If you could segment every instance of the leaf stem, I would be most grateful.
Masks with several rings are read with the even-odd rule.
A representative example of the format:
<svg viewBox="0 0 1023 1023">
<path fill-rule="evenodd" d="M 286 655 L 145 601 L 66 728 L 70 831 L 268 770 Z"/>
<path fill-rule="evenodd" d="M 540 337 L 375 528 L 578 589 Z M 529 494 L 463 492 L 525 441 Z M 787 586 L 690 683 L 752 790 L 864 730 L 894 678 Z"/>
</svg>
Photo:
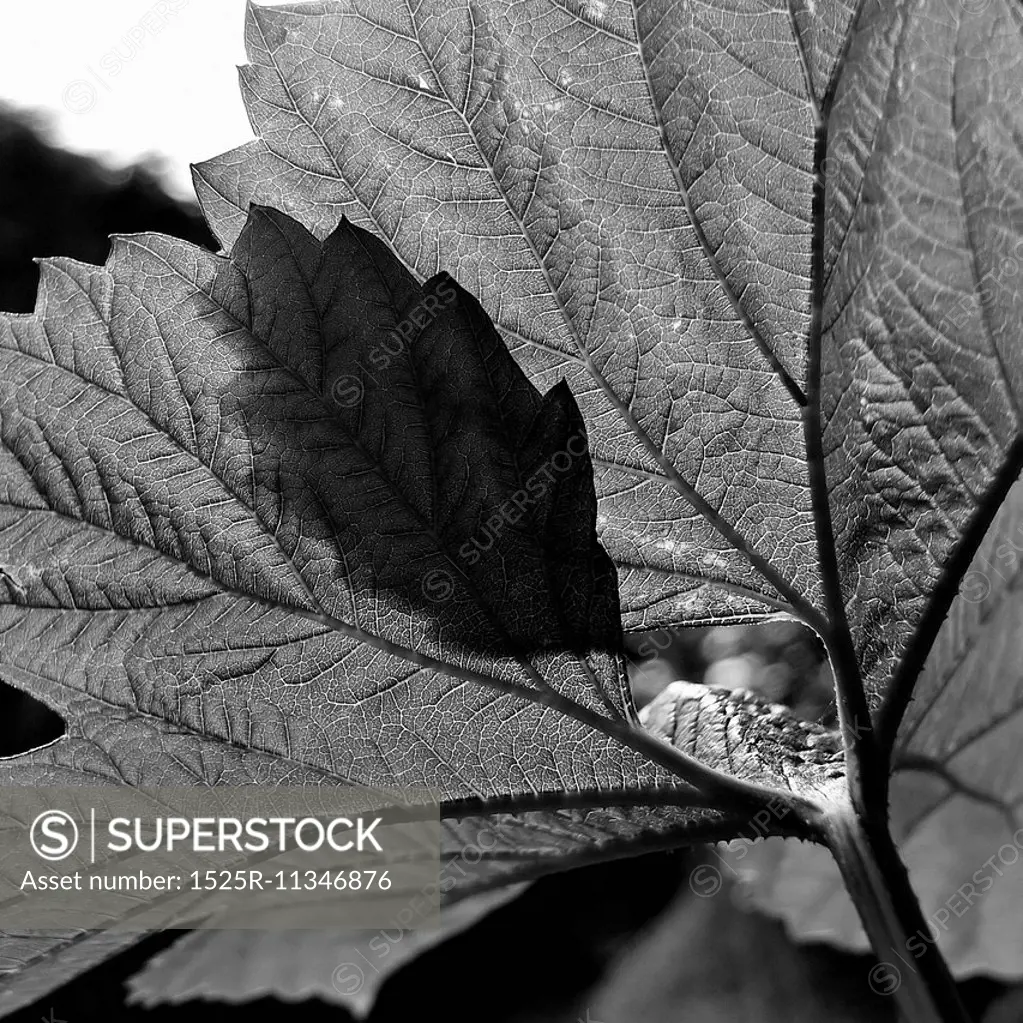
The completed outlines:
<svg viewBox="0 0 1023 1023">
<path fill-rule="evenodd" d="M 821 822 L 825 838 L 837 862 L 878 961 L 868 972 L 866 980 L 874 992 L 893 997 L 906 1023 L 970 1023 L 953 978 L 926 921 L 885 822 L 869 821 L 849 808 L 840 808 L 826 815 Z"/>
<path fill-rule="evenodd" d="M 887 806 L 887 763 L 878 746 L 858 660 L 846 613 L 830 501 L 830 491 L 824 449 L 824 429 L 822 405 L 823 321 L 825 269 L 826 175 L 828 144 L 827 126 L 834 94 L 830 86 L 823 104 L 812 103 L 816 123 L 813 161 L 814 183 L 812 199 L 811 293 L 807 375 L 808 402 L 802 411 L 811 496 L 826 617 L 824 628 L 813 626 L 826 645 L 834 674 L 837 710 L 846 754 L 847 781 L 853 806 L 860 815 Z M 794 10 L 790 7 L 793 30 L 801 47 Z M 809 77 L 807 89 L 813 91 Z"/>
<path fill-rule="evenodd" d="M 503 678 L 430 657 L 333 617 L 321 608 L 314 612 L 289 604 L 292 613 L 414 665 L 436 671 L 451 677 L 483 685 L 494 690 L 551 708 L 602 733 L 639 753 L 693 787 L 695 794 L 688 794 L 677 805 L 706 805 L 752 815 L 768 806 L 783 802 L 786 812 L 793 811 L 797 820 L 805 820 L 819 813 L 819 807 L 795 793 L 786 793 L 746 781 L 710 767 L 639 726 L 620 718 L 610 718 L 565 696 L 551 687 L 531 688 Z M 693 795 L 693 802 L 686 802 Z"/>
</svg>

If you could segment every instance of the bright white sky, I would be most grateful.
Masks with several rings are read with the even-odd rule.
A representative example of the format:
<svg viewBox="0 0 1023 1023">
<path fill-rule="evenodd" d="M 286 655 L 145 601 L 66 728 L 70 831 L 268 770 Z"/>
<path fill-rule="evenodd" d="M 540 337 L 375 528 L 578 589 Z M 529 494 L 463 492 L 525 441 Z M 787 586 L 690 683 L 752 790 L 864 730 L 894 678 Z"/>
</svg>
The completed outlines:
<svg viewBox="0 0 1023 1023">
<path fill-rule="evenodd" d="M 237 83 L 236 65 L 246 63 L 243 42 L 244 0 L 7 0 L 0 7 L 0 100 L 47 114 L 55 143 L 101 157 L 118 166 L 143 156 L 156 155 L 164 166 L 166 187 L 178 196 L 193 198 L 188 166 L 252 139 Z"/>
</svg>

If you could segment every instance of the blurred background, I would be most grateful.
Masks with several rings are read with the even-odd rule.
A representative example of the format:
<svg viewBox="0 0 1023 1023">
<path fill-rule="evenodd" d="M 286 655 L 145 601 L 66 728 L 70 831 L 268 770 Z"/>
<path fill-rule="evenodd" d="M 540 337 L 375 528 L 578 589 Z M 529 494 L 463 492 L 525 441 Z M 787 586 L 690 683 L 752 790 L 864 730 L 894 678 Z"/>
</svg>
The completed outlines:
<svg viewBox="0 0 1023 1023">
<path fill-rule="evenodd" d="M 63 255 L 102 264 L 113 232 L 160 231 L 217 249 L 192 199 L 187 164 L 245 142 L 249 136 L 232 66 L 245 60 L 241 40 L 242 1 L 84 4 L 52 2 L 5 9 L 0 34 L 0 310 L 31 312 L 38 278 L 34 256 Z M 848 1021 L 893 1019 L 890 1003 L 872 992 L 866 980 L 872 960 L 819 946 L 792 946 L 780 925 L 750 911 L 732 884 L 711 899 L 697 898 L 687 881 L 696 865 L 714 861 L 712 851 L 698 850 L 656 854 L 545 878 L 469 930 L 413 961 L 387 981 L 370 1019 L 379 1022 L 413 1019 L 427 1007 L 446 1020 L 625 1022 L 632 1020 Z M 641 708 L 674 679 L 749 690 L 826 725 L 835 723 L 830 674 L 818 639 L 796 622 L 775 622 L 764 625 L 665 631 L 630 638 L 631 678 L 636 701 Z M 124 1005 L 124 982 L 178 935 L 153 936 L 13 1017 L 25 1020 L 147 1019 L 248 1017 L 254 1009 L 281 1012 L 282 1005 L 269 998 L 234 1006 L 196 1001 L 149 1010 Z M 63 723 L 48 709 L 0 681 L 0 755 L 11 756 L 60 736 Z M 964 984 L 965 997 L 978 1013 L 1006 995 L 1001 986 L 981 979 Z M 344 1009 L 310 998 L 299 1005 L 304 1019 L 345 1019 Z M 987 1018 L 994 1023 L 1023 1019 L 1006 1001 Z"/>
</svg>

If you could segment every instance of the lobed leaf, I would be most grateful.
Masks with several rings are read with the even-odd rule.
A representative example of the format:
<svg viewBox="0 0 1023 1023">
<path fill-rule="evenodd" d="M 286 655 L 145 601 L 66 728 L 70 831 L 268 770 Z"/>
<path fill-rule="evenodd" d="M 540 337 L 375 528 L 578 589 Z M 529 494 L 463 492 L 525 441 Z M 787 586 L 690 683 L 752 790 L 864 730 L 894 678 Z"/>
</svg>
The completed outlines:
<svg viewBox="0 0 1023 1023">
<path fill-rule="evenodd" d="M 104 269 L 61 259 L 44 261 L 36 311 L 0 317 L 0 541 L 5 552 L 0 599 L 0 649 L 5 677 L 62 713 L 68 730 L 57 742 L 0 762 L 0 780 L 7 785 L 325 784 L 432 790 L 450 817 L 445 857 L 460 857 L 472 828 L 488 827 L 491 837 L 459 895 L 595 859 L 734 832 L 740 818 L 722 794 L 758 792 L 698 763 L 640 728 L 628 691 L 613 568 L 595 537 L 596 502 L 583 424 L 564 383 L 541 396 L 518 369 L 478 304 L 445 275 L 419 286 L 378 241 L 346 220 L 321 243 L 286 215 L 255 207 L 229 259 L 159 235 L 119 236 Z M 90 934 L 70 932 L 0 940 L 12 996 L 0 1011 L 117 949 Z M 799 787 L 765 760 L 756 780 L 790 798 Z"/>
<path fill-rule="evenodd" d="M 214 231 L 230 246 L 250 200 L 278 204 L 318 233 L 329 230 L 339 210 L 387 239 L 399 257 L 423 277 L 449 266 L 491 313 L 522 366 L 542 388 L 565 376 L 588 423 L 601 501 L 599 535 L 618 566 L 626 626 L 636 628 L 698 620 L 747 619 L 785 602 L 780 581 L 814 595 L 818 587 L 800 408 L 805 402 L 806 334 L 810 321 L 812 118 L 805 99 L 799 47 L 786 14 L 730 8 L 546 2 L 367 7 L 326 3 L 276 8 L 248 7 L 242 93 L 259 140 L 195 168 L 196 189 Z M 824 73 L 835 64 L 842 35 L 823 33 L 815 58 Z"/>
<path fill-rule="evenodd" d="M 618 568 L 627 629 L 744 619 L 790 608 L 820 632 L 850 633 L 871 707 L 877 707 L 903 657 L 930 635 L 931 600 L 974 521 L 1004 494 L 998 479 L 1021 464 L 1018 336 L 1023 300 L 1011 279 L 1022 262 L 1019 135 L 1023 93 L 1019 5 L 953 3 L 688 3 L 547 0 L 365 5 L 358 2 L 248 8 L 242 90 L 257 140 L 195 168 L 196 189 L 215 232 L 231 246 L 250 200 L 279 204 L 319 234 L 332 228 L 339 210 L 384 236 L 401 259 L 424 278 L 446 266 L 482 300 L 530 377 L 543 386 L 564 375 L 578 397 L 590 432 L 600 500 L 599 534 Z"/>
<path fill-rule="evenodd" d="M 322 245 L 285 216 L 257 209 L 230 261 L 160 236 L 120 237 L 105 271 L 62 260 L 47 261 L 36 315 L 6 319 L 0 339 L 3 413 L 1 529 L 7 551 L 2 616 L 5 669 L 11 679 L 68 718 L 66 739 L 4 765 L 10 778 L 45 770 L 96 775 L 130 783 L 297 781 L 432 787 L 445 799 L 616 786 L 644 762 L 590 725 L 565 717 L 564 707 L 623 723 L 629 714 L 611 568 L 596 543 L 584 436 L 568 391 L 559 386 L 542 399 L 512 364 L 475 303 L 448 280 L 422 292 L 374 239 L 345 223 Z M 519 490 L 536 481 L 516 526 L 499 521 L 500 543 L 460 550 Z M 431 321 L 393 356 L 393 331 L 417 314 Z M 376 379 L 346 374 L 365 353 L 383 355 Z M 671 782 L 667 771 L 631 781 Z"/>
<path fill-rule="evenodd" d="M 856 660 L 850 670 L 892 735 L 976 541 L 1020 467 L 1020 182 L 1020 8 L 1005 1 L 786 5 L 540 0 L 364 6 L 356 3 L 249 9 L 242 89 L 258 139 L 196 168 L 196 189 L 230 259 L 152 235 L 118 239 L 106 269 L 48 260 L 35 315 L 0 322 L 1 657 L 9 678 L 63 713 L 67 737 L 0 766 L 6 782 L 292 782 L 433 787 L 446 802 L 452 841 L 486 821 L 498 843 L 466 890 L 658 844 L 733 834 L 743 822 L 720 808 L 722 792 L 826 796 L 840 778 L 825 737 L 781 719 L 765 731 L 761 707 L 679 689 L 664 698 L 655 729 L 675 750 L 638 728 L 622 664 L 614 564 L 627 628 L 796 614 Z M 933 806 L 942 801 L 941 727 L 927 714 L 915 726 Z M 436 272 L 445 267 L 477 294 L 542 395 L 525 382 L 479 304 Z M 58 935 L 26 961 L 60 963 L 68 943 Z M 1014 715 L 972 750 L 1019 732 Z M 961 772 L 996 759 L 974 751 L 956 764 Z M 253 199 L 293 213 L 306 231 Z M 385 235 L 394 255 L 355 226 Z"/>
</svg>

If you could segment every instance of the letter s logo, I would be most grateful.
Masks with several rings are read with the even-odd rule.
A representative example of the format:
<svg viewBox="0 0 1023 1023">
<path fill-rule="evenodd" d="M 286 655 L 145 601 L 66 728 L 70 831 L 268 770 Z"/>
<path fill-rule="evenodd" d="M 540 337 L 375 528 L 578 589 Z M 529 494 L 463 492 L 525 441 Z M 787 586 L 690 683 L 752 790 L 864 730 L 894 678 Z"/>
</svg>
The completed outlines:
<svg viewBox="0 0 1023 1023">
<path fill-rule="evenodd" d="M 39 814 L 34 820 L 30 829 L 30 842 L 34 851 L 42 858 L 49 861 L 56 861 L 64 859 L 72 853 L 77 845 L 79 836 L 77 826 L 70 815 L 61 810 L 48 810 Z"/>
</svg>

